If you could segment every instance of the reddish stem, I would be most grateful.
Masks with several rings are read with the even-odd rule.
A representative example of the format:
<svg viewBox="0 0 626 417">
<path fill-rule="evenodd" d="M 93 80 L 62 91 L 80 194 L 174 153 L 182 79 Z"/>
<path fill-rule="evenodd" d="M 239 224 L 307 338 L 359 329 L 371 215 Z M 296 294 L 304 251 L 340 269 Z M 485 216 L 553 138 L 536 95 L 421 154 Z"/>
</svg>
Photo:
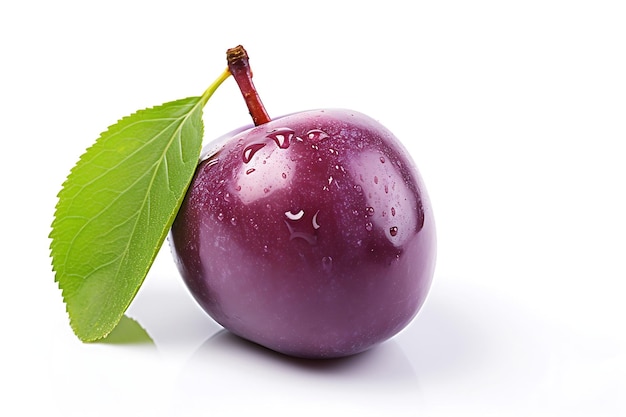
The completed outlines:
<svg viewBox="0 0 626 417">
<path fill-rule="evenodd" d="M 266 111 L 264 106 L 252 81 L 252 72 L 249 63 L 248 55 L 242 45 L 227 50 L 227 56 L 228 68 L 237 83 L 246 103 L 255 126 L 267 123 L 271 120 Z"/>
</svg>

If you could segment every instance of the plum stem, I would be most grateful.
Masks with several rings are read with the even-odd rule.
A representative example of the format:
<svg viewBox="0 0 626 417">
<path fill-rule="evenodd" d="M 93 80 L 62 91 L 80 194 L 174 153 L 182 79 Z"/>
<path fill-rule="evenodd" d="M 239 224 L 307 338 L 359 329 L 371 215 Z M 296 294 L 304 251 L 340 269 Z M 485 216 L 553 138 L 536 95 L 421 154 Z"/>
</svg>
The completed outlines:
<svg viewBox="0 0 626 417">
<path fill-rule="evenodd" d="M 240 45 L 227 50 L 227 56 L 228 68 L 235 80 L 242 94 L 254 123 L 256 126 L 267 123 L 271 120 L 264 106 L 252 81 L 252 72 L 249 63 L 248 55 L 244 47 Z"/>
</svg>

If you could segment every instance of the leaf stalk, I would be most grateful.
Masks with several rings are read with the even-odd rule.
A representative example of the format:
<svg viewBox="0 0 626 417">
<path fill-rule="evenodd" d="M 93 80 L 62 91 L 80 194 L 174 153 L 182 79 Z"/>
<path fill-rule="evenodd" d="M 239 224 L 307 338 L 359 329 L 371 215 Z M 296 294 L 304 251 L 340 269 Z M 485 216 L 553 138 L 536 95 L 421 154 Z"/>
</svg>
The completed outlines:
<svg viewBox="0 0 626 417">
<path fill-rule="evenodd" d="M 210 98 L 217 89 L 231 74 L 230 70 L 227 67 L 223 72 L 204 92 L 201 97 L 201 103 L 203 107 L 204 107 Z"/>
</svg>

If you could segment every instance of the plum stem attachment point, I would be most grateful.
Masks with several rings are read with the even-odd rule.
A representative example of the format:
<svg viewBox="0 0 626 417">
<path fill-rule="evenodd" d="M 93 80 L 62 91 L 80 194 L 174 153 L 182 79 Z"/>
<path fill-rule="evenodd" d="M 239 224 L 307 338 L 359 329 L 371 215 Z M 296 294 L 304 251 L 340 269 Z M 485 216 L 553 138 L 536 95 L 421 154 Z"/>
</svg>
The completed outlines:
<svg viewBox="0 0 626 417">
<path fill-rule="evenodd" d="M 227 50 L 227 55 L 228 69 L 237 83 L 245 101 L 255 126 L 267 123 L 271 120 L 264 106 L 252 81 L 252 72 L 249 63 L 248 55 L 244 47 L 240 45 Z"/>
</svg>

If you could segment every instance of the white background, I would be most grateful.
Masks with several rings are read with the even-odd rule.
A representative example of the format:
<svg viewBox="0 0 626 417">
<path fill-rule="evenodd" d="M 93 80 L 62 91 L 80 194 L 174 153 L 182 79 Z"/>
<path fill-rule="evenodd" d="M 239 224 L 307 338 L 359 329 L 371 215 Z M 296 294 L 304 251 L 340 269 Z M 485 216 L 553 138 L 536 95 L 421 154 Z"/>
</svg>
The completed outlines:
<svg viewBox="0 0 626 417">
<path fill-rule="evenodd" d="M 128 416 L 133 415 L 260 415 L 375 415 L 420 416 L 524 415 L 607 416 L 626 415 L 626 348 L 624 291 L 626 240 L 625 156 L 626 124 L 626 7 L 622 1 L 354 1 L 282 2 L 278 1 L 166 2 L 4 1 L 0 7 L 0 98 L 2 251 L 0 391 L 0 415 Z M 81 344 L 72 334 L 50 266 L 48 233 L 58 190 L 77 158 L 109 124 L 138 109 L 201 93 L 225 67 L 224 50 L 241 43 L 249 50 L 258 88 L 271 116 L 317 107 L 348 107 L 379 119 L 406 144 L 428 185 L 438 225 L 439 257 L 431 294 L 419 315 L 401 334 L 372 351 L 343 361 L 313 364 L 289 359 L 245 344 L 224 332 L 194 304 L 175 269 L 165 246 L 128 313 L 150 333 L 154 344 Z M 232 78 L 221 87 L 205 108 L 206 140 L 250 121 Z"/>
</svg>

